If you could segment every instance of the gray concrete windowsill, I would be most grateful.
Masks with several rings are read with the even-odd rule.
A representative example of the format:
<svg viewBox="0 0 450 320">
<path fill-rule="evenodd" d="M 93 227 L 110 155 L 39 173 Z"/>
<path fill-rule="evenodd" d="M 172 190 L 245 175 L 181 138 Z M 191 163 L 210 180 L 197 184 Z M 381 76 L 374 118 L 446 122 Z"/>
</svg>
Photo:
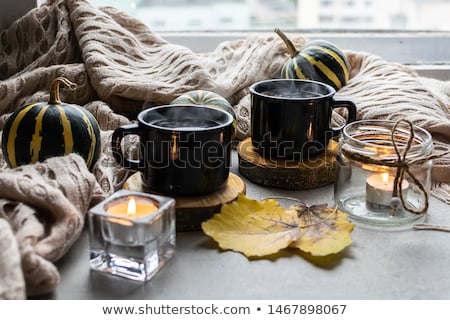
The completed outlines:
<svg viewBox="0 0 450 320">
<path fill-rule="evenodd" d="M 57 265 L 61 273 L 61 282 L 52 295 L 40 297 L 46 299 L 129 299 L 140 300 L 153 299 L 160 300 L 183 299 L 187 300 L 224 299 L 322 299 L 341 300 L 368 299 L 373 300 L 428 299 L 435 300 L 450 299 L 450 279 L 449 275 L 450 257 L 450 233 L 434 231 L 415 231 L 411 229 L 402 231 L 376 231 L 357 224 L 351 235 L 353 243 L 328 264 L 315 263 L 294 251 L 273 260 L 266 259 L 250 260 L 240 253 L 220 250 L 215 242 L 202 232 L 177 232 L 177 250 L 174 258 L 149 282 L 143 284 L 93 271 L 89 269 L 88 236 L 86 231 Z M 247 188 L 247 196 L 256 199 L 273 196 L 286 196 L 299 198 L 310 204 L 331 203 L 333 195 L 333 185 L 311 190 L 293 191 L 263 187 L 252 183 L 244 178 Z M 450 207 L 431 196 L 427 222 L 433 224 L 450 225 Z M 237 156 L 234 152 L 233 172 L 238 174 Z"/>
</svg>

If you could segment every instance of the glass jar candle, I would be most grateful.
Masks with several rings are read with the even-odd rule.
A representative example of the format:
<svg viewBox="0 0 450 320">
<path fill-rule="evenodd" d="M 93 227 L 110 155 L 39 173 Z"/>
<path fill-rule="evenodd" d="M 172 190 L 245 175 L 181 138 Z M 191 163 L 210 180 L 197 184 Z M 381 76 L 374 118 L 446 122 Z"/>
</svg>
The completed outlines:
<svg viewBox="0 0 450 320">
<path fill-rule="evenodd" d="M 431 186 L 431 175 L 432 163 L 431 156 L 433 148 L 431 135 L 425 130 L 406 121 L 364 120 L 351 123 L 344 128 L 340 137 L 337 159 L 337 175 L 334 188 L 334 200 L 339 209 L 348 213 L 353 221 L 374 227 L 383 227 L 400 229 L 407 228 L 415 223 L 423 220 L 428 207 L 428 196 Z"/>
<path fill-rule="evenodd" d="M 128 190 L 119 190 L 106 199 L 89 210 L 88 214 L 90 259 L 90 265 L 92 270 L 100 271 L 125 278 L 140 281 L 148 281 L 175 255 L 175 243 L 176 239 L 175 226 L 175 200 L 167 197 Z"/>
</svg>

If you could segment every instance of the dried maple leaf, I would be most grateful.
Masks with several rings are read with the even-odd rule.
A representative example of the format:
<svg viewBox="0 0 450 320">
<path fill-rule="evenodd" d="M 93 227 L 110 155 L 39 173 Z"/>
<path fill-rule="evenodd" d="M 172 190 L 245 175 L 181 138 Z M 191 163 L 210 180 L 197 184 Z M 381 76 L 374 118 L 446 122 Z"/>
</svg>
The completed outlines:
<svg viewBox="0 0 450 320">
<path fill-rule="evenodd" d="M 240 194 L 237 200 L 229 204 L 223 205 L 220 213 L 215 215 L 212 219 L 202 223 L 202 228 L 204 232 L 218 242 L 220 248 L 241 252 L 248 257 L 259 257 L 273 254 L 289 246 L 297 248 L 313 256 L 325 256 L 339 252 L 352 243 L 350 236 L 354 225 L 346 220 L 347 216 L 344 212 L 329 207 L 325 204 L 309 206 L 303 204 L 292 206 L 288 209 L 282 208 L 275 199 L 267 199 L 260 201 L 250 199 Z"/>
<path fill-rule="evenodd" d="M 353 229 L 354 225 L 346 219 L 348 215 L 336 208 L 331 208 L 325 205 L 315 205 L 311 206 L 301 205 L 294 205 L 289 208 L 298 211 L 299 223 L 299 235 L 296 241 L 289 246 L 298 248 L 303 251 L 308 252 L 316 256 L 323 256 L 340 252 L 346 247 L 352 243 L 350 235 Z"/>
<path fill-rule="evenodd" d="M 276 253 L 280 250 L 286 248 L 291 243 L 297 239 L 300 231 L 298 227 L 299 221 L 297 211 L 293 210 L 288 210 L 278 205 L 277 201 L 273 199 L 268 199 L 261 201 L 257 201 L 240 194 L 237 200 L 231 203 L 222 206 L 221 213 L 216 215 L 208 221 L 202 223 L 202 228 L 204 232 L 218 242 L 219 246 L 223 249 L 229 249 L 240 252 L 249 257 L 264 256 Z"/>
</svg>

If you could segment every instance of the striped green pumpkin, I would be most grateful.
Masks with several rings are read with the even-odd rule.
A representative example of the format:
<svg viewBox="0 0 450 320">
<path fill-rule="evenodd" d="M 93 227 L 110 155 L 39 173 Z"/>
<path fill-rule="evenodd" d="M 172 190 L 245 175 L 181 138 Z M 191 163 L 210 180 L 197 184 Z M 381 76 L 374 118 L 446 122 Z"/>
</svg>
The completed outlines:
<svg viewBox="0 0 450 320">
<path fill-rule="evenodd" d="M 88 111 L 78 105 L 62 103 L 59 97 L 59 84 L 65 84 L 72 91 L 76 89 L 76 85 L 65 78 L 59 77 L 53 82 L 50 92 L 50 99 L 48 103 L 44 102 L 36 103 L 21 107 L 10 116 L 5 124 L 2 137 L 2 151 L 9 166 L 13 168 L 21 165 L 43 161 L 50 157 L 66 155 L 73 152 L 77 153 L 84 158 L 89 169 L 97 161 L 101 149 L 100 130 L 96 119 Z"/>
<path fill-rule="evenodd" d="M 284 65 L 281 72 L 281 77 L 288 79 L 308 79 L 322 82 L 332 86 L 337 90 L 345 86 L 349 78 L 349 70 L 348 63 L 344 54 L 340 49 L 330 42 L 323 40 L 315 40 L 306 43 L 297 51 L 292 43 L 278 28 L 274 30 L 283 40 L 287 46 L 290 58 Z"/>
<path fill-rule="evenodd" d="M 233 125 L 236 132 L 236 116 L 234 111 L 230 103 L 222 96 L 212 91 L 204 90 L 198 89 L 200 90 L 195 90 L 189 91 L 181 95 L 177 98 L 173 100 L 170 104 L 187 104 L 202 105 L 217 108 L 229 112 L 233 116 L 234 120 Z"/>
<path fill-rule="evenodd" d="M 235 117 L 234 111 L 231 105 L 225 98 L 218 94 L 211 91 L 205 90 L 193 90 L 185 93 L 181 95 L 177 98 L 173 100 L 170 104 L 187 104 L 204 105 L 212 107 L 219 108 L 230 113 Z"/>
</svg>

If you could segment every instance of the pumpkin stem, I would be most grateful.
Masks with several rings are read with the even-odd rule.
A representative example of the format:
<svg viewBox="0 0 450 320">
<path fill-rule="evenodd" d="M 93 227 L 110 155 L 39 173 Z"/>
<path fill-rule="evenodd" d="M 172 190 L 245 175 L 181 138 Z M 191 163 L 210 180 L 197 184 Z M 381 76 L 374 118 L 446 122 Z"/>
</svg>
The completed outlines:
<svg viewBox="0 0 450 320">
<path fill-rule="evenodd" d="M 278 34 L 285 44 L 287 48 L 289 54 L 291 58 L 293 58 L 299 54 L 299 52 L 295 47 L 292 42 L 280 29 L 276 28 L 275 27 L 274 32 Z"/>
<path fill-rule="evenodd" d="M 57 77 L 53 82 L 50 89 L 50 95 L 49 104 L 61 104 L 60 95 L 59 90 L 60 84 L 63 84 L 72 91 L 76 90 L 77 86 L 76 84 L 63 77 Z"/>
</svg>

